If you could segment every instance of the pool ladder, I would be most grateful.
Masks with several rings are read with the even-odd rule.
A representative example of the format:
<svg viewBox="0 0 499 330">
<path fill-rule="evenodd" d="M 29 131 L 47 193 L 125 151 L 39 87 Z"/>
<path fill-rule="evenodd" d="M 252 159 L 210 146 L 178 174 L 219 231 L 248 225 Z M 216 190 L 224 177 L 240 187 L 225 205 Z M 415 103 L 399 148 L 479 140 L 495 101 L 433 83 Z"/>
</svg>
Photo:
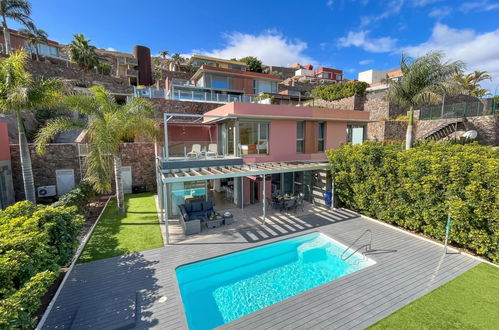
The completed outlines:
<svg viewBox="0 0 499 330">
<path fill-rule="evenodd" d="M 371 246 L 372 244 L 372 232 L 370 229 L 366 229 L 351 245 L 344 250 L 340 257 L 344 262 L 360 250 L 364 248 L 366 248 L 365 249 L 364 253 L 363 251 L 362 253 L 365 258 L 365 253 L 366 253 L 372 250 Z M 365 236 L 367 232 L 369 235 L 369 242 L 360 246 L 346 257 L 345 256 L 345 255 L 360 239 Z"/>
</svg>

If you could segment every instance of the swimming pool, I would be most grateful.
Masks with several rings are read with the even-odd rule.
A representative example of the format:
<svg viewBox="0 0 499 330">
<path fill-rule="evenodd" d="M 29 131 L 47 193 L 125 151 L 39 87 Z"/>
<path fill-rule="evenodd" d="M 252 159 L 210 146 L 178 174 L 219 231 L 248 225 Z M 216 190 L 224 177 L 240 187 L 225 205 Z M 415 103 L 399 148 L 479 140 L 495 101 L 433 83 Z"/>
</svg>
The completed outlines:
<svg viewBox="0 0 499 330">
<path fill-rule="evenodd" d="M 191 189 L 186 189 L 174 190 L 173 189 L 172 194 L 179 197 L 189 196 L 193 196 L 195 195 L 197 196 L 202 195 L 200 196 L 205 195 L 205 188 L 195 188 Z"/>
<path fill-rule="evenodd" d="M 320 285 L 331 281 L 374 264 L 375 262 L 359 253 L 353 255 L 344 262 L 340 257 L 346 246 L 321 233 L 312 233 L 249 249 L 178 267 L 176 273 L 188 323 L 190 330 L 209 329 L 224 324 Z"/>
</svg>

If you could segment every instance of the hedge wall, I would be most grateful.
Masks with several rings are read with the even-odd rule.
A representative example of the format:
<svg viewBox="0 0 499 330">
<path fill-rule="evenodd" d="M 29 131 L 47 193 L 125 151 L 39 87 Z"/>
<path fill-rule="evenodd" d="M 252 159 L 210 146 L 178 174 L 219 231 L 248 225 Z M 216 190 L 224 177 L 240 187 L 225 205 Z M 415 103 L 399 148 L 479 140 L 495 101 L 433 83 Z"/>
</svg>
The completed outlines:
<svg viewBox="0 0 499 330">
<path fill-rule="evenodd" d="M 59 268 L 69 263 L 78 242 L 78 235 L 83 223 L 83 218 L 78 207 L 82 207 L 93 195 L 93 191 L 84 184 L 78 186 L 66 195 L 62 196 L 60 201 L 51 206 L 40 205 L 36 206 L 27 201 L 19 202 L 4 210 L 0 210 L 0 329 L 19 329 L 33 328 L 35 321 L 31 315 L 40 307 L 40 300 L 57 276 Z"/>
<path fill-rule="evenodd" d="M 328 85 L 321 85 L 316 87 L 312 89 L 312 95 L 313 97 L 328 101 L 332 101 L 337 100 L 356 95 L 359 96 L 363 96 L 367 87 L 370 85 L 365 82 L 357 81 L 353 82 L 344 82 L 336 84 Z"/>
<path fill-rule="evenodd" d="M 403 150 L 400 144 L 385 145 L 369 142 L 362 145 L 345 145 L 338 149 L 327 152 L 335 182 L 336 196 L 343 205 L 364 214 L 426 235 L 438 240 L 444 240 L 447 214 L 451 214 L 452 222 L 450 241 L 487 258 L 499 264 L 499 150 L 475 144 L 460 145 L 447 143 L 432 143 L 418 146 L 409 150 Z"/>
</svg>

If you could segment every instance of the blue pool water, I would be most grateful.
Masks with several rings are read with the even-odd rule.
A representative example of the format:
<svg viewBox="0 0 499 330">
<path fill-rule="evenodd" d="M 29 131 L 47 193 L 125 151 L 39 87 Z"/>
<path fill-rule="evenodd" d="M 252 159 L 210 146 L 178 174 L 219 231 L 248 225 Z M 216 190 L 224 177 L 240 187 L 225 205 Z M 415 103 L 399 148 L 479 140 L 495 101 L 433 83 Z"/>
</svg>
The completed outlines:
<svg viewBox="0 0 499 330">
<path fill-rule="evenodd" d="M 188 323 L 190 330 L 209 329 L 224 324 L 320 285 L 374 264 L 374 261 L 360 254 L 355 254 L 344 262 L 340 256 L 347 247 L 320 233 L 311 233 L 282 241 L 178 267 L 176 273 Z"/>
<path fill-rule="evenodd" d="M 192 189 L 187 189 L 175 190 L 171 192 L 176 196 L 180 197 L 187 196 L 192 196 L 197 195 L 195 196 L 201 195 L 205 195 L 205 188 L 196 188 Z"/>
</svg>

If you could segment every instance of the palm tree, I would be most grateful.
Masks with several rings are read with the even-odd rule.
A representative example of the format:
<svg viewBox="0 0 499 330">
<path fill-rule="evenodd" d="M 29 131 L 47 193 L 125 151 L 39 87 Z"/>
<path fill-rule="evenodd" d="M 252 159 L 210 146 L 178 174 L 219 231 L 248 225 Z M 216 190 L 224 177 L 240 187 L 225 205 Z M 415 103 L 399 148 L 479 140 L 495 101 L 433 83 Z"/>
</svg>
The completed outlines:
<svg viewBox="0 0 499 330">
<path fill-rule="evenodd" d="M 48 40 L 48 36 L 47 32 L 42 29 L 38 29 L 32 22 L 29 22 L 26 26 L 26 28 L 21 29 L 18 31 L 26 35 L 28 44 L 31 48 L 35 48 L 36 58 L 37 61 L 39 61 L 39 44 L 47 44 Z"/>
<path fill-rule="evenodd" d="M 491 75 L 486 71 L 475 71 L 465 75 L 461 73 L 455 76 L 454 79 L 457 83 L 461 85 L 463 89 L 465 94 L 478 97 L 482 97 L 488 94 L 490 92 L 486 89 L 481 88 L 480 82 L 486 80 L 492 80 Z"/>
<path fill-rule="evenodd" d="M 397 81 L 393 80 L 388 81 L 389 87 L 386 98 L 395 104 L 408 108 L 408 125 L 406 135 L 406 149 L 412 148 L 413 137 L 414 109 L 424 104 L 439 102 L 444 94 L 455 94 L 458 89 L 457 84 L 453 83 L 452 78 L 463 70 L 465 65 L 462 61 L 443 62 L 445 55 L 441 52 L 436 51 L 427 53 L 425 56 L 415 59 L 403 55 L 401 61 L 401 70 L 403 74 L 403 78 Z"/>
<path fill-rule="evenodd" d="M 11 19 L 23 25 L 27 26 L 31 21 L 30 14 L 31 16 L 31 6 L 29 2 L 24 0 L 0 0 L 0 13 L 2 16 L 2 20 L 4 39 L 6 54 L 10 54 L 11 50 L 10 34 L 7 23 L 7 19 Z"/>
<path fill-rule="evenodd" d="M 169 53 L 169 51 L 165 50 L 161 51 L 160 50 L 159 56 L 164 59 L 166 59 L 168 57 Z"/>
<path fill-rule="evenodd" d="M 84 34 L 74 34 L 74 38 L 69 45 L 70 61 L 77 63 L 80 68 L 86 71 L 93 70 L 99 63 L 99 57 L 96 51 L 96 46 L 90 45 L 91 39 L 85 39 Z"/>
<path fill-rule="evenodd" d="M 146 135 L 156 139 L 158 132 L 156 123 L 152 117 L 154 109 L 152 104 L 149 100 L 141 98 L 133 98 L 125 105 L 118 104 L 113 96 L 103 86 L 94 86 L 90 88 L 91 95 L 72 95 L 65 97 L 62 103 L 68 110 L 76 112 L 87 117 L 86 121 L 76 120 L 70 117 L 62 117 L 51 120 L 38 132 L 35 143 L 38 154 L 43 154 L 47 143 L 61 132 L 76 129 L 83 129 L 87 131 L 89 151 L 86 160 L 86 178 L 98 193 L 107 193 L 111 191 L 111 183 L 114 169 L 117 202 L 120 214 L 125 212 L 123 188 L 121 178 L 121 159 L 120 146 L 122 141 L 138 136 Z"/>
<path fill-rule="evenodd" d="M 63 92 L 61 81 L 57 79 L 39 80 L 34 80 L 32 77 L 25 69 L 28 58 L 28 54 L 22 50 L 13 52 L 7 59 L 0 60 L 0 112 L 12 112 L 16 118 L 18 128 L 20 155 L 24 186 L 25 198 L 34 203 L 36 202 L 35 189 L 29 149 L 24 124 L 22 117 L 22 111 L 26 110 L 35 109 L 41 110 L 53 107 L 61 99 Z"/>
<path fill-rule="evenodd" d="M 179 53 L 174 53 L 171 57 L 171 58 L 173 65 L 174 70 L 172 71 L 176 71 L 179 70 L 180 66 L 185 60 Z"/>
</svg>

